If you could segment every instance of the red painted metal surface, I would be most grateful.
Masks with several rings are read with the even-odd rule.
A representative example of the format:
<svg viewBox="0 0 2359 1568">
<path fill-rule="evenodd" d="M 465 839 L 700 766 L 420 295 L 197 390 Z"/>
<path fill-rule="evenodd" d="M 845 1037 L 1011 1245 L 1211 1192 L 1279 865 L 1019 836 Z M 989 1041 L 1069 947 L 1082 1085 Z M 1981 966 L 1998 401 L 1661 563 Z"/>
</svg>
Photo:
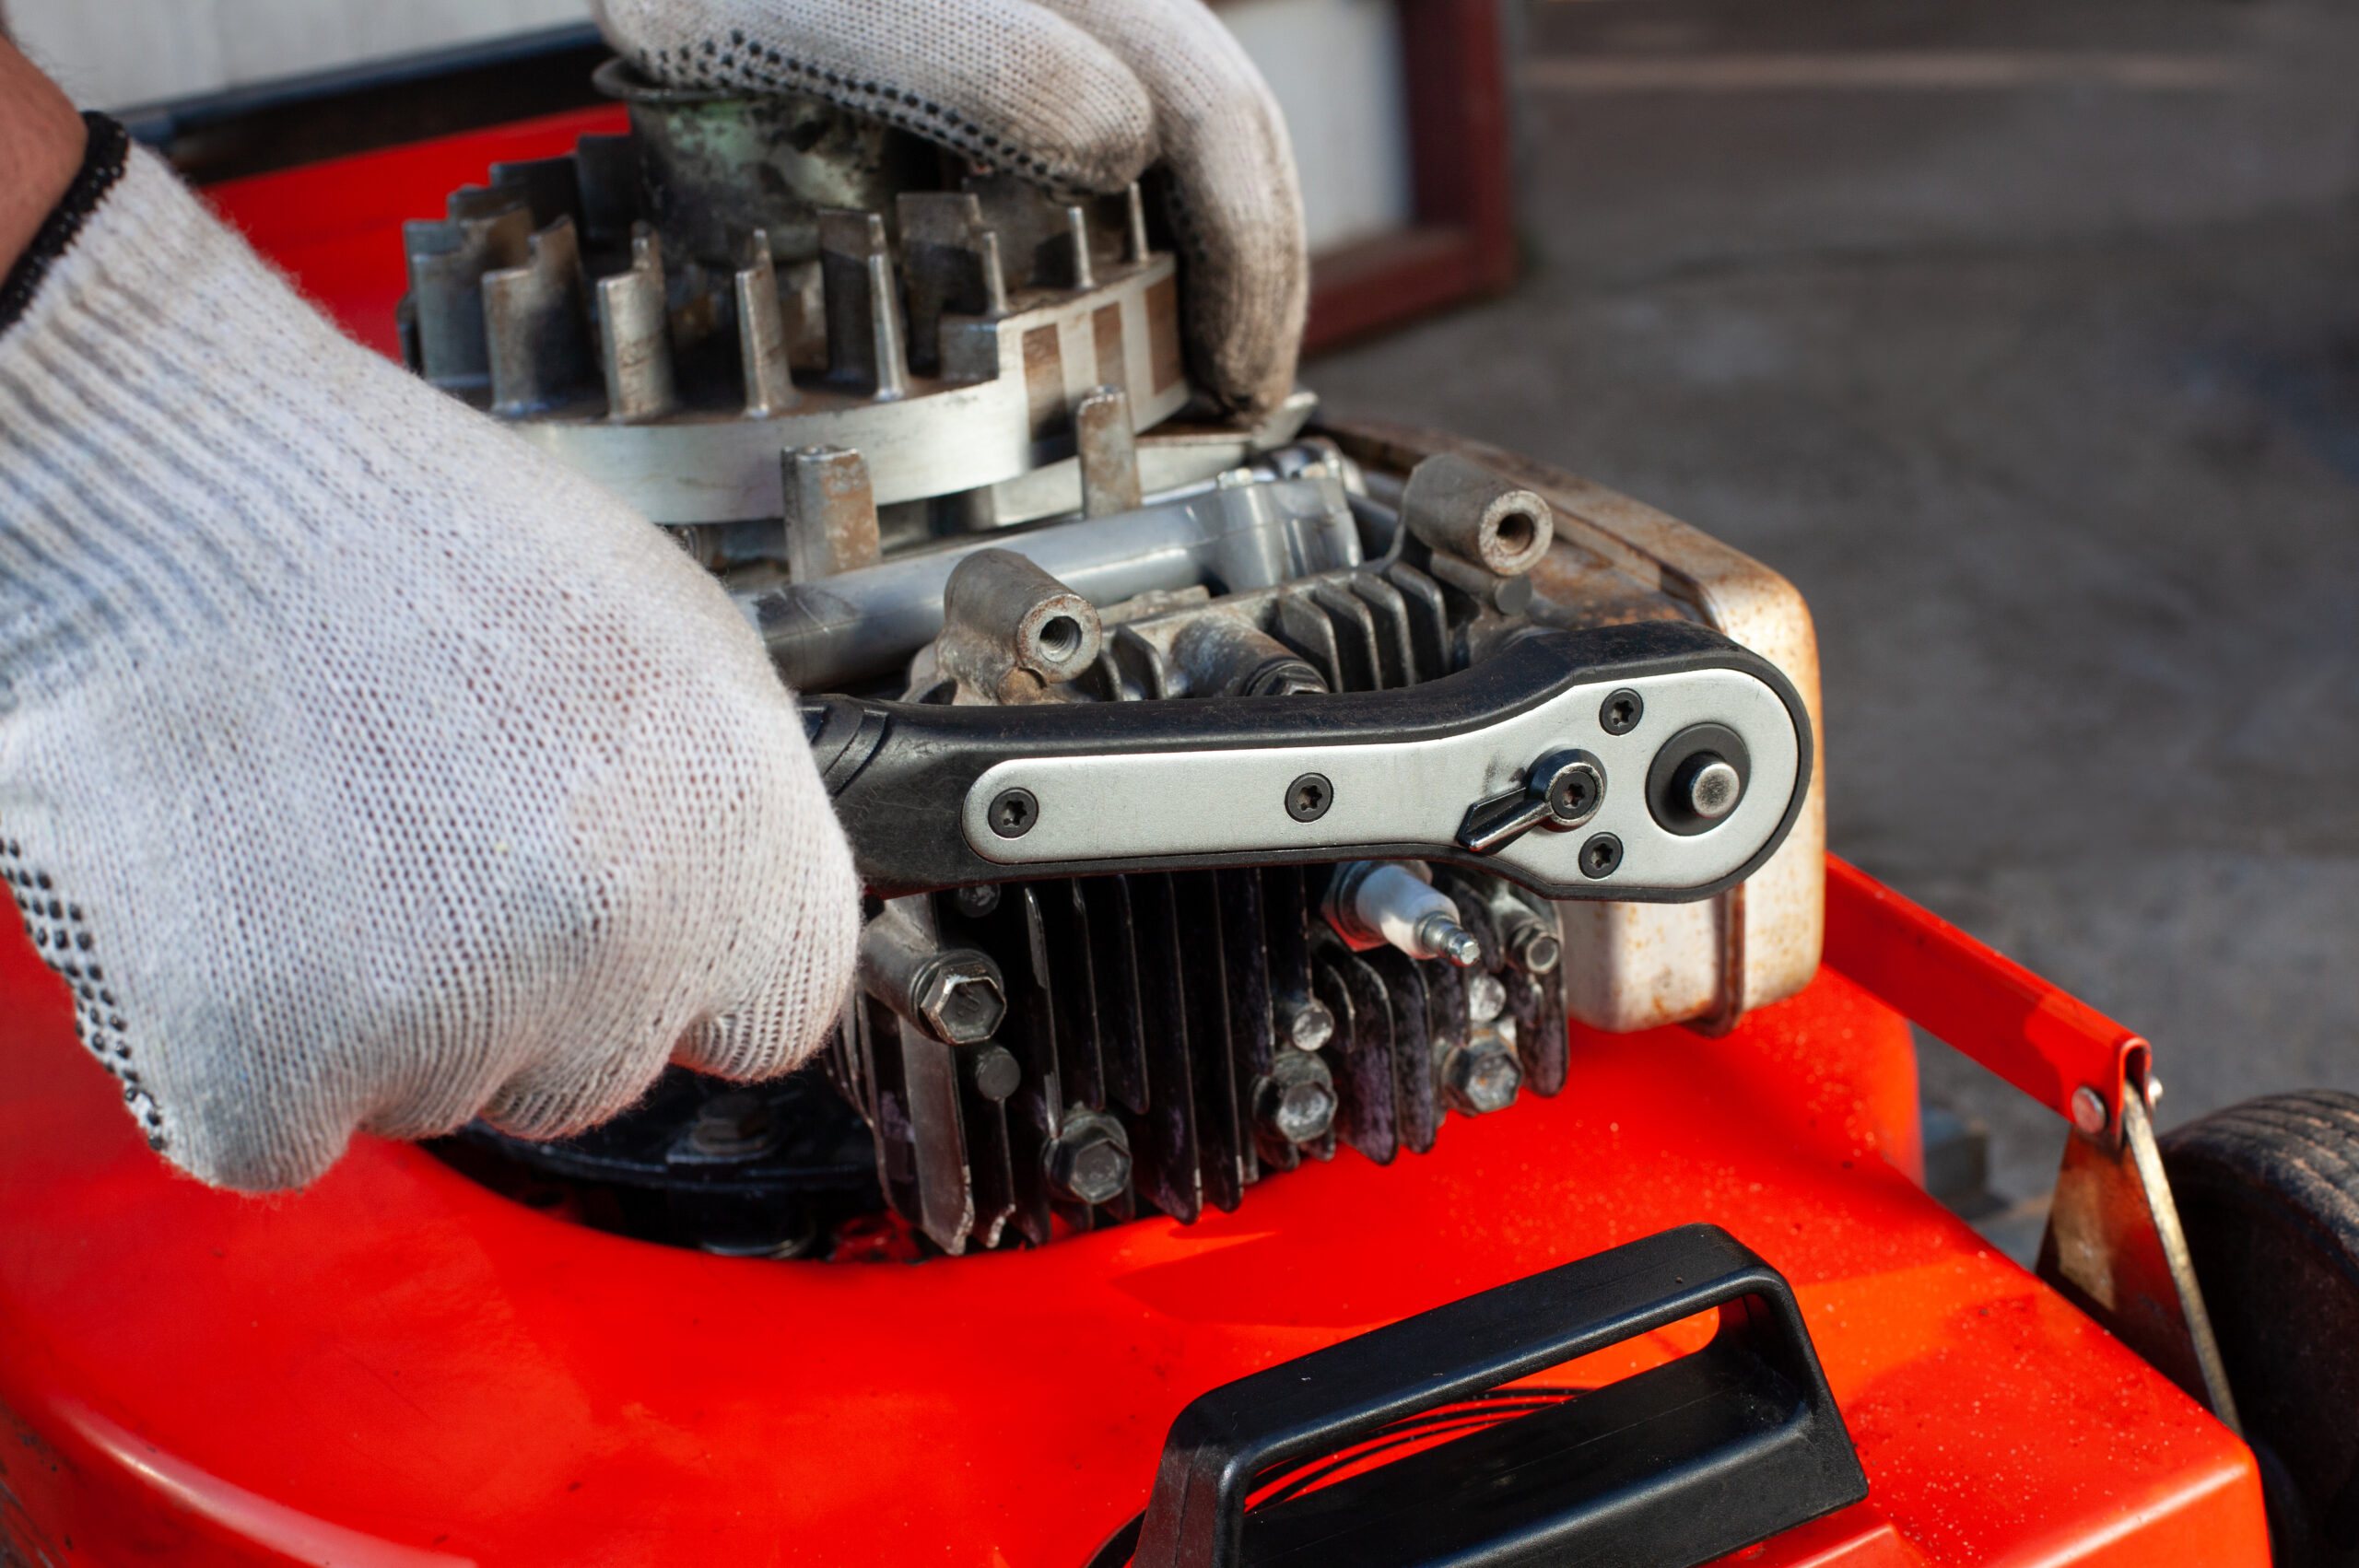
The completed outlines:
<svg viewBox="0 0 2359 1568">
<path fill-rule="evenodd" d="M 170 1175 L 136 1137 L 104 1073 L 71 1041 L 66 998 L 18 937 L 0 953 L 0 1403 L 17 1431 L 0 1448 L 0 1528 L 54 1562 L 335 1563 L 827 1562 L 1075 1563 L 1144 1498 L 1168 1422 L 1202 1390 L 1377 1324 L 1685 1220 L 1723 1223 L 1792 1280 L 1895 1541 L 1795 1562 L 1977 1563 L 2265 1563 L 2259 1490 L 2248 1452 L 2178 1390 L 1925 1197 L 1902 1172 L 1915 1139 L 1914 1059 L 1901 1017 L 1836 972 L 1718 1040 L 1682 1030 L 1577 1037 L 1565 1094 L 1446 1129 L 1436 1153 L 1380 1169 L 1352 1154 L 1255 1187 L 1239 1211 L 1188 1227 L 1154 1220 L 1023 1253 L 907 1265 L 782 1264 L 707 1258 L 592 1233 L 496 1198 L 413 1148 L 366 1139 L 313 1190 L 267 1201 L 231 1197 Z M 1599 1382 L 1693 1348 L 1702 1324 L 1622 1347 L 1558 1375 Z"/>
<path fill-rule="evenodd" d="M 2136 1034 L 1833 856 L 1828 857 L 1825 958 L 1938 1036 L 2070 1121 L 2071 1094 L 2085 1084 L 2106 1100 L 2109 1126 L 2118 1127 L 2124 1084 L 2144 1077 L 2151 1047 Z"/>
</svg>

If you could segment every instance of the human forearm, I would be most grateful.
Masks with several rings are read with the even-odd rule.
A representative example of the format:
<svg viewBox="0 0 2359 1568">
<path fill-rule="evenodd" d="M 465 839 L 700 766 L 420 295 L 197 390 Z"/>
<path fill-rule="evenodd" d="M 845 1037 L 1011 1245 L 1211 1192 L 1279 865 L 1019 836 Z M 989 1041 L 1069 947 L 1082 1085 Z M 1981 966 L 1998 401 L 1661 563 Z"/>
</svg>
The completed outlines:
<svg viewBox="0 0 2359 1568">
<path fill-rule="evenodd" d="M 68 99 L 4 37 L 0 35 L 0 276 L 11 270 L 73 180 L 84 153 L 86 127 Z"/>
</svg>

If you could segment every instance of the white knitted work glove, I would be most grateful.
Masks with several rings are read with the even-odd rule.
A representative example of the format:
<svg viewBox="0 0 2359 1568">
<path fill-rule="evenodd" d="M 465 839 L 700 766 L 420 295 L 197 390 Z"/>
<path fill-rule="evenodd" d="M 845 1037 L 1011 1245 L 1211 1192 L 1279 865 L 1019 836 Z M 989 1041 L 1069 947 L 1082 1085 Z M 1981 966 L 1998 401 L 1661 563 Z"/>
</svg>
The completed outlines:
<svg viewBox="0 0 2359 1568">
<path fill-rule="evenodd" d="M 663 85 L 799 93 L 891 122 L 981 162 L 1062 190 L 1110 192 L 1160 161 L 1170 175 L 1169 216 L 1180 246 L 1191 365 L 1204 390 L 1240 413 L 1265 411 L 1291 392 L 1309 293 L 1301 196 L 1282 113 L 1255 66 L 1202 0 L 592 0 L 608 41 L 643 74 Z"/>
<path fill-rule="evenodd" d="M 839 1012 L 856 953 L 858 884 L 788 694 L 724 592 L 648 522 L 507 432 L 335 333 L 144 150 L 123 160 L 121 130 L 94 122 L 91 158 L 35 252 L 53 252 L 59 220 L 101 196 L 0 340 L 0 862 L 38 948 L 75 991 L 81 1037 L 116 1076 L 153 1146 L 205 1181 L 254 1190 L 303 1185 L 329 1167 L 357 1128 L 402 1138 L 445 1132 L 478 1114 L 526 1137 L 567 1134 L 626 1108 L 671 1059 L 735 1079 L 778 1073 L 810 1055 Z"/>
</svg>

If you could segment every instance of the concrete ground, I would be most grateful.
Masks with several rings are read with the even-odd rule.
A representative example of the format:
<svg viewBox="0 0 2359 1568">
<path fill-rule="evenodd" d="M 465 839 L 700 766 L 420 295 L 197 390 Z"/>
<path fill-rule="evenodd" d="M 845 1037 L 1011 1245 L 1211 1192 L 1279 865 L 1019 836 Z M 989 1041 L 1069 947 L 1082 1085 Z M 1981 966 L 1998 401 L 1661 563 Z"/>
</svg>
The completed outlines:
<svg viewBox="0 0 2359 1568">
<path fill-rule="evenodd" d="M 2257 1094 L 2319 1083 L 2359 1090 L 2359 6 L 2313 0 L 1532 0 L 1520 41 L 1529 270 L 1512 293 L 1310 364 L 1305 377 L 1335 409 L 1441 424 L 1579 471 L 1697 524 L 1789 574 L 1813 604 L 1824 658 L 1831 837 L 1834 849 L 2149 1036 L 2166 1090 L 2164 1126 Z M 1925 1094 L 1991 1125 L 1994 1190 L 2035 1201 L 2052 1179 L 2061 1127 L 1942 1046 L 1926 1044 Z"/>
</svg>

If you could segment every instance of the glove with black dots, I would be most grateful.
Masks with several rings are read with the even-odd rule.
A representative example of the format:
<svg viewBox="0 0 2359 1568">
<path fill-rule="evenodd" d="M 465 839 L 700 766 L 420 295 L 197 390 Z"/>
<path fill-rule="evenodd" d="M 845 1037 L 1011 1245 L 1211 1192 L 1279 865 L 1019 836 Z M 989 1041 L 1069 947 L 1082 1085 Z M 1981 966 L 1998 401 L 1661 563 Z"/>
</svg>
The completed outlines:
<svg viewBox="0 0 2359 1568">
<path fill-rule="evenodd" d="M 567 1134 L 628 1107 L 671 1059 L 738 1079 L 782 1072 L 816 1051 L 838 1015 L 852 972 L 859 917 L 856 874 L 807 750 L 796 706 L 724 591 L 646 521 L 497 426 L 340 335 L 115 124 L 92 117 L 81 171 L 0 288 L 0 867 L 40 953 L 73 989 L 83 1040 L 116 1076 L 140 1129 L 167 1158 L 205 1180 L 253 1190 L 304 1185 L 328 1168 L 357 1129 L 405 1138 L 447 1131 L 478 1114 L 527 1137 Z"/>
<path fill-rule="evenodd" d="M 1248 415 L 1270 409 L 1291 392 L 1309 294 L 1304 224 L 1292 150 L 1281 112 L 1258 70 L 1203 0 L 593 0 L 607 39 L 644 75 L 661 85 L 805 95 L 894 123 L 979 162 L 1064 192 L 1114 192 L 1155 164 L 1168 172 L 1168 211 L 1180 247 L 1190 361 L 1199 383 L 1233 412 Z"/>
</svg>

